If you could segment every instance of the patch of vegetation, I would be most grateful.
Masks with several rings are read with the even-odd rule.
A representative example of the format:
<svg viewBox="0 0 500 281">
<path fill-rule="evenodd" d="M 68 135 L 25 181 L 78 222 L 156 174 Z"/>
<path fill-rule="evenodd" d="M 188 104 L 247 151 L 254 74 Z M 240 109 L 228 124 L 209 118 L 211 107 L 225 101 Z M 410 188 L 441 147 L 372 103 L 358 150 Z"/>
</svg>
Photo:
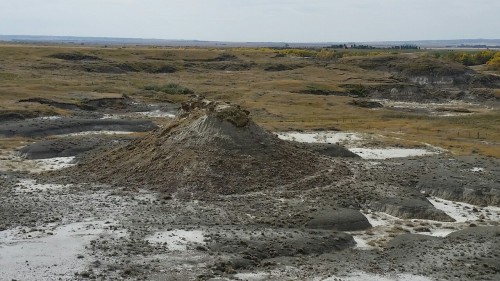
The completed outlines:
<svg viewBox="0 0 500 281">
<path fill-rule="evenodd" d="M 381 103 L 372 101 L 355 99 L 348 103 L 348 104 L 364 108 L 382 108 L 383 106 Z"/>
<path fill-rule="evenodd" d="M 166 83 L 168 84 L 160 85 L 148 85 L 143 88 L 145 90 L 151 91 L 162 92 L 167 94 L 180 95 L 189 95 L 194 93 L 194 91 L 188 88 L 187 88 L 175 83 Z"/>
<path fill-rule="evenodd" d="M 160 64 L 151 63 L 133 62 L 125 62 L 127 63 L 122 63 L 117 65 L 118 68 L 127 72 L 137 72 L 158 73 L 173 73 L 177 71 L 178 70 L 174 67 L 170 65 Z"/>
<path fill-rule="evenodd" d="M 348 50 L 340 51 L 329 48 L 316 49 L 312 48 L 310 49 L 282 49 L 277 51 L 277 55 L 283 55 L 299 57 L 306 58 L 315 58 L 325 60 L 330 60 L 339 59 L 344 57 L 363 56 L 374 56 L 386 53 L 388 52 L 380 50 L 381 51 L 352 50 Z"/>
<path fill-rule="evenodd" d="M 337 95 L 342 94 L 336 91 L 333 91 L 329 89 L 324 86 L 318 85 L 308 85 L 306 89 L 299 91 L 300 93 L 314 95 L 326 95 L 324 96 L 333 95 Z"/>
<path fill-rule="evenodd" d="M 118 66 L 107 64 L 87 64 L 80 67 L 86 72 L 93 73 L 99 73 L 118 74 L 122 74 L 127 72 L 128 70 L 122 68 Z"/>
<path fill-rule="evenodd" d="M 343 59 L 342 62 L 346 64 L 354 64 L 364 69 L 369 70 L 387 71 L 397 73 L 398 75 L 421 76 L 439 76 L 462 75 L 470 71 L 468 68 L 454 61 L 444 58 L 438 58 L 427 55 L 418 55 L 415 57 L 408 57 L 408 55 L 397 54 L 395 55 L 386 55 L 364 57 L 360 57 Z"/>
<path fill-rule="evenodd" d="M 54 58 L 70 61 L 93 60 L 100 60 L 102 59 L 96 56 L 84 54 L 76 52 L 74 53 L 58 53 L 50 55 L 49 57 Z"/>
<path fill-rule="evenodd" d="M 405 119 L 414 121 L 415 120 L 424 120 L 428 121 L 436 119 L 438 117 L 424 115 L 416 113 L 410 112 L 390 111 L 386 111 L 381 114 L 380 118 L 385 121 L 390 121 L 388 120 L 397 121 L 400 119 Z"/>
<path fill-rule="evenodd" d="M 364 97 L 368 96 L 369 92 L 368 88 L 365 86 L 360 84 L 356 84 L 354 85 L 345 85 L 344 88 L 346 88 L 349 94 L 349 95 L 357 97 Z"/>
<path fill-rule="evenodd" d="M 271 71 L 269 72 L 278 71 L 283 71 L 292 70 L 303 67 L 302 65 L 294 64 L 267 64 L 264 69 L 266 71 Z"/>
<path fill-rule="evenodd" d="M 304 57 L 302 58 L 310 57 L 312 58 L 317 56 L 317 51 L 313 49 L 286 49 L 278 51 L 279 54 L 290 55 L 288 56 Z"/>
<path fill-rule="evenodd" d="M 390 55 L 386 54 L 386 55 L 373 56 L 369 57 L 360 57 L 346 58 L 340 61 L 346 65 L 350 65 L 350 64 L 358 66 L 364 69 L 373 70 L 383 70 L 383 68 L 387 68 L 390 63 L 399 59 L 398 55 Z"/>
<path fill-rule="evenodd" d="M 0 79 L 5 80 L 12 80 L 18 78 L 19 75 L 13 73 L 1 72 L 0 73 Z"/>
<path fill-rule="evenodd" d="M 220 110 L 216 112 L 216 117 L 222 120 L 227 121 L 231 123 L 237 127 L 243 127 L 247 125 L 249 121 L 248 112 L 244 111 L 239 108 L 232 106 L 228 107 Z"/>
<path fill-rule="evenodd" d="M 187 62 L 224 62 L 235 61 L 239 58 L 235 55 L 227 52 L 223 52 L 214 57 L 210 55 L 211 56 L 192 56 L 184 58 L 183 60 Z"/>
<path fill-rule="evenodd" d="M 488 61 L 487 63 L 488 69 L 496 71 L 500 71 L 500 52 L 496 52 L 496 53 L 493 58 Z"/>
<path fill-rule="evenodd" d="M 173 73 L 177 71 L 176 67 L 166 64 L 157 63 L 137 62 L 127 62 L 123 63 L 93 63 L 85 64 L 81 67 L 87 72 L 106 73 L 110 73 L 117 74 L 129 72 L 140 72 L 157 74 L 160 73 Z"/>
<path fill-rule="evenodd" d="M 482 51 L 471 51 L 467 52 L 461 51 L 433 52 L 433 56 L 437 58 L 445 58 L 462 64 L 466 66 L 470 66 L 487 64 L 495 58 L 495 57 L 500 58 L 500 52 L 488 50 Z"/>
<path fill-rule="evenodd" d="M 224 53 L 218 56 L 214 59 L 212 60 L 215 61 L 229 61 L 236 60 L 237 58 L 236 56 L 228 53 Z"/>
<path fill-rule="evenodd" d="M 461 75 L 466 73 L 468 69 L 462 66 L 451 61 L 441 60 L 437 60 L 427 57 L 420 57 L 419 59 L 413 60 L 400 61 L 395 65 L 395 69 L 399 71 L 403 71 L 409 74 L 414 75 Z"/>
<path fill-rule="evenodd" d="M 214 62 L 193 63 L 189 62 L 184 65 L 187 68 L 197 68 L 197 67 L 210 70 L 229 71 L 243 71 L 250 70 L 254 65 L 254 63 L 250 62 L 238 62 L 212 61 Z"/>
</svg>

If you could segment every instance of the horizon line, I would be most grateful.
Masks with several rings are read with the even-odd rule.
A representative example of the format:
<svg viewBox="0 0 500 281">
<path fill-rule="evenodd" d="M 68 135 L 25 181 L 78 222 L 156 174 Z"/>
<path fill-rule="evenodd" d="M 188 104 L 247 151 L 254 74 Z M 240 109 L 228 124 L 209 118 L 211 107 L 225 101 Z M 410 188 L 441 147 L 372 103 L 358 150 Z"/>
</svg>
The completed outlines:
<svg viewBox="0 0 500 281">
<path fill-rule="evenodd" d="M 284 44 L 288 43 L 297 44 L 316 44 L 339 43 L 380 43 L 403 42 L 422 42 L 445 41 L 477 41 L 484 40 L 491 41 L 500 40 L 500 38 L 468 38 L 446 39 L 419 39 L 403 40 L 399 39 L 395 40 L 386 40 L 350 41 L 242 41 L 220 40 L 211 40 L 189 39 L 176 39 L 136 37 L 125 37 L 103 36 L 88 36 L 66 35 L 42 35 L 20 34 L 0 34 L 0 37 L 38 37 L 61 38 L 101 39 L 117 39 L 140 40 L 148 40 L 169 41 L 192 42 L 228 43 L 280 43 Z"/>
</svg>

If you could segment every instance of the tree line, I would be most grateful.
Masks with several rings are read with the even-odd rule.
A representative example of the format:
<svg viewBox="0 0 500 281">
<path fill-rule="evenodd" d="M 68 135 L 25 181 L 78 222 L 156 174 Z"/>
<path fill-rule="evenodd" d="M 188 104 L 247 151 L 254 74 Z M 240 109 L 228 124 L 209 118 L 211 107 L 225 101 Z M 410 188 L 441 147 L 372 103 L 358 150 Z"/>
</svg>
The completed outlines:
<svg viewBox="0 0 500 281">
<path fill-rule="evenodd" d="M 452 60 L 460 63 L 464 65 L 469 66 L 481 65 L 485 64 L 491 69 L 496 70 L 500 70 L 500 51 L 485 50 L 478 52 L 459 52 L 455 51 L 445 52 L 437 52 L 433 55 L 438 58 L 444 58 Z"/>
</svg>

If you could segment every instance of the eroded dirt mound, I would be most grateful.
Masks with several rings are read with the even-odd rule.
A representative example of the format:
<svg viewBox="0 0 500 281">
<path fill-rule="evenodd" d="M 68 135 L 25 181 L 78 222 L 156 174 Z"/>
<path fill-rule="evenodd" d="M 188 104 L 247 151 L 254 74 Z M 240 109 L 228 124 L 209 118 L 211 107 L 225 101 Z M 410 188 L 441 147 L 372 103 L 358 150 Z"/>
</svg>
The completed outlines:
<svg viewBox="0 0 500 281">
<path fill-rule="evenodd" d="M 193 192 L 205 191 L 211 193 L 228 194 L 259 190 L 273 187 L 300 188 L 311 188 L 350 174 L 346 166 L 299 148 L 280 139 L 256 125 L 249 117 L 249 113 L 237 106 L 209 101 L 197 98 L 182 105 L 175 121 L 168 126 L 160 129 L 139 140 L 120 148 L 90 157 L 75 169 L 78 176 L 86 180 L 129 186 L 152 187 L 165 191 Z"/>
</svg>

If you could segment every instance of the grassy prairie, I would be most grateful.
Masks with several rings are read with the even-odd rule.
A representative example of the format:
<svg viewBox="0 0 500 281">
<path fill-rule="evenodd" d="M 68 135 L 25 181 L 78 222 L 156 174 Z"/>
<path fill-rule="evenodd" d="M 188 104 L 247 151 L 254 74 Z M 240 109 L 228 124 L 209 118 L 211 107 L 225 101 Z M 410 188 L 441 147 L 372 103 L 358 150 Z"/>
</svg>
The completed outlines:
<svg viewBox="0 0 500 281">
<path fill-rule="evenodd" d="M 271 130 L 333 129 L 366 132 L 385 136 L 390 144 L 406 146 L 419 146 L 422 142 L 442 147 L 458 154 L 476 153 L 500 158 L 500 113 L 497 108 L 475 110 L 472 115 L 439 117 L 408 112 L 399 112 L 388 108 L 376 109 L 360 108 L 348 104 L 353 98 L 345 95 L 351 86 L 373 87 L 405 83 L 399 77 L 387 69 L 387 65 L 402 73 L 425 73 L 431 63 L 436 63 L 429 58 L 422 59 L 423 65 L 411 61 L 426 55 L 424 51 L 412 53 L 399 53 L 392 51 L 361 54 L 354 53 L 342 59 L 332 58 L 309 58 L 266 48 L 255 49 L 243 48 L 226 49 L 198 48 L 70 46 L 65 45 L 47 46 L 3 44 L 0 48 L 0 112 L 36 112 L 40 115 L 69 114 L 68 112 L 43 105 L 16 102 L 21 99 L 32 97 L 42 97 L 64 102 L 74 102 L 86 98 L 104 97 L 125 94 L 141 100 L 179 102 L 187 99 L 191 91 L 209 98 L 235 102 L 249 109 L 257 122 Z M 454 75 L 468 69 L 448 61 L 431 68 L 436 72 Z M 318 89 L 328 94 L 316 95 L 302 93 L 308 89 Z M 500 89 L 493 89 L 499 97 Z M 175 92 L 169 88 L 175 85 Z"/>
</svg>

